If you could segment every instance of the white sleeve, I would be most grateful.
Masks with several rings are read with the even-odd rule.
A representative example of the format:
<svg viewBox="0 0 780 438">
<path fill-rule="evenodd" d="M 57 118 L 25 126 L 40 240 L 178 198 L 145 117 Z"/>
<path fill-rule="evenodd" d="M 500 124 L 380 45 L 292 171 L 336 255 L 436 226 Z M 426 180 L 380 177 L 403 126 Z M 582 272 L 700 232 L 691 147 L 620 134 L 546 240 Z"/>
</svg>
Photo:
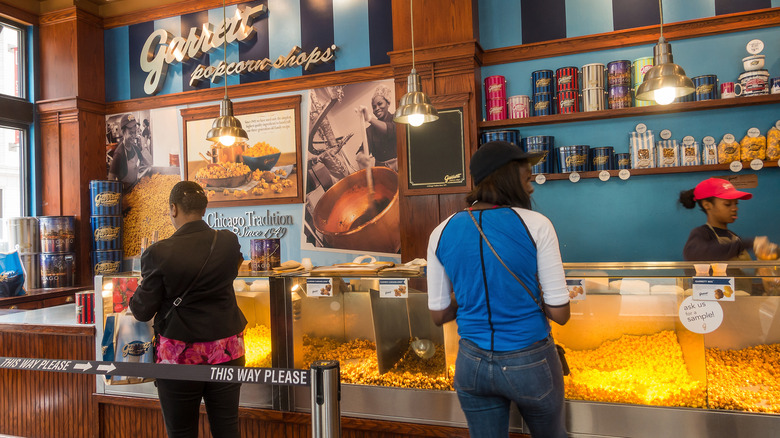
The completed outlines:
<svg viewBox="0 0 780 438">
<path fill-rule="evenodd" d="M 451 280 L 447 275 L 443 266 L 436 255 L 436 251 L 440 237 L 444 227 L 449 219 L 434 229 L 429 238 L 427 253 L 427 275 L 428 297 L 428 309 L 437 311 L 446 309 L 451 304 L 450 293 L 452 290 Z"/>
<path fill-rule="evenodd" d="M 544 303 L 553 306 L 559 306 L 567 304 L 570 300 L 566 286 L 565 275 L 562 263 L 557 235 L 551 222 L 542 214 L 536 212 L 516 208 L 523 218 L 536 244 L 537 250 L 537 268 L 540 286 L 543 292 Z"/>
</svg>

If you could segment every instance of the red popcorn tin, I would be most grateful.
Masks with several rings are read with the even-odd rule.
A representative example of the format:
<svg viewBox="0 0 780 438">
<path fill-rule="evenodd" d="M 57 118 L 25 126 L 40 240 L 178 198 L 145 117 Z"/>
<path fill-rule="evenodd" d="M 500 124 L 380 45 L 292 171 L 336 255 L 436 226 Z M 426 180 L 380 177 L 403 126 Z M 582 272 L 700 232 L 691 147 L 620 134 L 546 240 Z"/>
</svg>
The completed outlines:
<svg viewBox="0 0 780 438">
<path fill-rule="evenodd" d="M 579 71 L 577 67 L 563 67 L 556 70 L 556 77 L 557 91 L 574 90 L 579 90 Z"/>
<path fill-rule="evenodd" d="M 558 98 L 558 114 L 564 114 L 575 113 L 580 111 L 579 99 L 579 95 L 578 91 L 574 90 L 569 90 L 565 91 L 559 91 L 557 96 Z"/>
<path fill-rule="evenodd" d="M 493 120 L 505 120 L 507 117 L 507 104 L 506 99 L 491 99 L 487 101 L 486 108 L 486 120 L 490 121 Z"/>
<path fill-rule="evenodd" d="M 95 315 L 94 311 L 95 299 L 95 295 L 93 291 L 89 291 L 87 292 L 79 292 L 75 293 L 76 315 L 77 323 L 82 324 L 91 324 L 95 323 Z"/>
<path fill-rule="evenodd" d="M 509 118 L 513 119 L 518 118 L 523 118 L 530 117 L 530 97 L 526 95 L 518 95 L 509 97 L 507 101 L 508 111 Z"/>
<path fill-rule="evenodd" d="M 506 100 L 506 81 L 504 76 L 498 75 L 490 76 L 484 79 L 486 101 L 489 101 L 493 99 L 501 99 Z"/>
</svg>

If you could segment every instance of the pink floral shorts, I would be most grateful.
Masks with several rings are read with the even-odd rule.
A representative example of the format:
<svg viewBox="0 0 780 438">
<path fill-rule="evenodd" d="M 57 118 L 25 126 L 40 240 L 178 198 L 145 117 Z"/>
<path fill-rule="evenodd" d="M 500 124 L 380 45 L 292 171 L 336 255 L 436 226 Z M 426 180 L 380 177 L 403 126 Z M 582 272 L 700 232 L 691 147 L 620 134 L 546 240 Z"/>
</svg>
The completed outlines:
<svg viewBox="0 0 780 438">
<path fill-rule="evenodd" d="M 156 363 L 171 364 L 190 364 L 194 365 L 205 364 L 217 364 L 224 363 L 239 358 L 245 354 L 244 343 L 244 332 L 227 338 L 214 341 L 206 342 L 195 342 L 189 343 L 164 337 L 160 335 L 156 351 Z"/>
</svg>

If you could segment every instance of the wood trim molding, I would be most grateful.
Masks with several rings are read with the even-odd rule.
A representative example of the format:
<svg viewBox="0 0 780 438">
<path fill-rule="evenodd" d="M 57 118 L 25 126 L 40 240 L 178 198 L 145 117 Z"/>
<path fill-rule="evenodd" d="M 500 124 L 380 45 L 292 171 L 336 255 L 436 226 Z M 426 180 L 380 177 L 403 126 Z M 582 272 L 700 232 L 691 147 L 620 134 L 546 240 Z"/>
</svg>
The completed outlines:
<svg viewBox="0 0 780 438">
<path fill-rule="evenodd" d="M 475 68 L 480 64 L 484 52 L 475 39 L 464 42 L 431 46 L 419 47 L 415 47 L 415 66 L 427 64 L 434 62 L 452 61 L 461 62 L 465 59 L 471 60 L 468 62 L 474 62 L 473 68 Z M 405 72 L 401 76 L 407 76 L 412 63 L 412 54 L 411 49 L 388 52 L 391 64 L 394 68 L 398 78 L 398 70 Z"/>
<path fill-rule="evenodd" d="M 106 115 L 104 103 L 76 97 L 68 97 L 64 98 L 37 101 L 36 103 L 37 113 L 42 114 L 66 111 L 76 109 L 101 115 Z"/>
<path fill-rule="evenodd" d="M 658 41 L 660 33 L 659 26 L 648 26 L 639 28 L 571 38 L 486 50 L 481 65 L 494 65 L 589 52 L 646 44 L 653 44 Z M 664 37 L 670 41 L 693 38 L 778 26 L 780 22 L 780 8 L 772 8 L 741 13 L 737 13 L 675 23 L 664 25 Z"/>
<path fill-rule="evenodd" d="M 229 86 L 229 97 L 232 99 L 306 90 L 329 86 L 373 81 L 394 77 L 390 64 L 357 69 L 324 73 L 314 75 L 258 82 L 233 86 Z M 182 105 L 190 105 L 221 100 L 224 95 L 224 88 L 213 88 L 205 90 L 196 90 L 173 94 L 154 96 L 106 104 L 106 114 L 111 114 Z"/>
<path fill-rule="evenodd" d="M 29 25 L 39 25 L 39 20 L 38 16 L 32 13 L 0 2 L 0 16 L 2 16 L 18 22 Z"/>
<path fill-rule="evenodd" d="M 120 27 L 155 20 L 188 14 L 194 12 L 219 8 L 223 5 L 221 0 L 186 0 L 175 3 L 161 6 L 114 17 L 105 17 L 104 20 L 105 29 Z M 246 0 L 226 0 L 226 6 L 235 4 L 246 3 Z"/>
</svg>

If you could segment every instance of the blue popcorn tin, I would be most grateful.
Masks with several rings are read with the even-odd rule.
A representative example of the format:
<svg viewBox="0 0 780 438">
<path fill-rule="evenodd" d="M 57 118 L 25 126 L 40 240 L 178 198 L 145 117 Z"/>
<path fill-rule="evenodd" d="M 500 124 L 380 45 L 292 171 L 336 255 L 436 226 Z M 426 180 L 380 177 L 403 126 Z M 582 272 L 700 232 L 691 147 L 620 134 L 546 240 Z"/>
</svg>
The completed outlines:
<svg viewBox="0 0 780 438">
<path fill-rule="evenodd" d="M 518 130 L 501 130 L 499 131 L 489 131 L 481 133 L 481 144 L 483 144 L 492 141 L 504 141 L 512 143 L 519 146 L 521 145 L 521 138 L 520 134 Z"/>
<path fill-rule="evenodd" d="M 532 167 L 532 174 L 547 173 L 554 173 L 555 169 L 555 157 L 552 152 L 554 148 L 554 136 L 530 136 L 523 139 L 523 148 L 528 152 L 543 152 L 546 154 L 541 161 Z"/>
<path fill-rule="evenodd" d="M 90 184 L 91 216 L 118 216 L 122 215 L 122 193 L 123 187 L 121 181 L 107 180 L 91 180 Z"/>
<path fill-rule="evenodd" d="M 590 156 L 590 170 L 596 171 L 609 170 L 614 170 L 614 148 L 610 146 L 605 147 L 594 147 L 589 150 Z"/>
<path fill-rule="evenodd" d="M 540 93 L 533 95 L 533 116 L 539 116 L 550 115 L 555 114 L 554 108 L 555 106 L 553 97 L 555 93 Z"/>
<path fill-rule="evenodd" d="M 617 170 L 627 169 L 631 169 L 631 153 L 618 153 L 614 155 L 614 165 Z"/>
<path fill-rule="evenodd" d="M 116 250 L 121 250 L 122 224 L 122 216 L 92 216 L 90 220 L 91 224 L 93 241 L 93 250 L 97 251 Z"/>
<path fill-rule="evenodd" d="M 565 146 L 558 148 L 558 156 L 561 173 L 580 172 L 589 171 L 589 145 L 574 145 L 572 146 Z"/>
<path fill-rule="evenodd" d="M 91 256 L 92 262 L 93 275 L 100 275 L 115 274 L 121 272 L 121 266 L 123 258 L 123 251 L 119 250 L 111 250 L 107 251 L 93 251 Z"/>
<path fill-rule="evenodd" d="M 555 76 L 553 70 L 539 70 L 532 72 L 532 94 L 545 93 L 553 93 L 556 91 L 556 87 L 554 78 Z"/>
<path fill-rule="evenodd" d="M 697 76 L 692 78 L 695 90 L 693 94 L 694 101 L 701 101 L 717 99 L 719 98 L 719 89 L 717 76 L 712 74 L 706 75 Z"/>
</svg>

